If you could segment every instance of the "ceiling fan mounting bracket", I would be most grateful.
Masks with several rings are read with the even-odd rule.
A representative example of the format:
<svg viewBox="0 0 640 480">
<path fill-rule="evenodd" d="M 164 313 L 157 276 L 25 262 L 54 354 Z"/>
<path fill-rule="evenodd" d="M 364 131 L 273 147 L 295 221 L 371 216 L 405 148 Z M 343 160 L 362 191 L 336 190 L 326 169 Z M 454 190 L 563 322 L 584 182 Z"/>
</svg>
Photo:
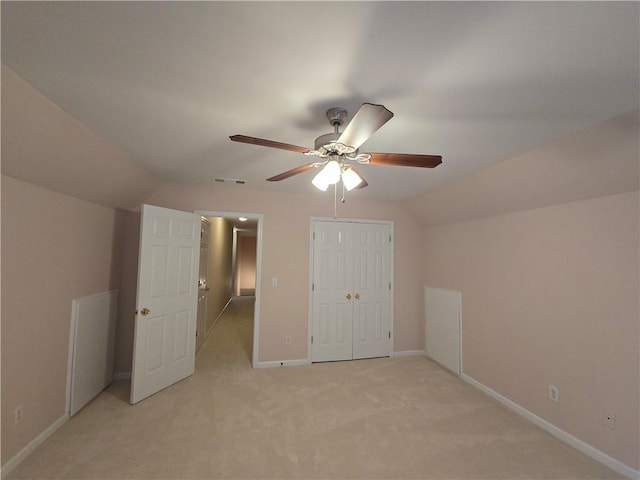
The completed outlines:
<svg viewBox="0 0 640 480">
<path fill-rule="evenodd" d="M 336 127 L 342 125 L 345 119 L 349 115 L 346 109 L 339 107 L 334 107 L 327 110 L 326 116 L 332 126 Z"/>
</svg>

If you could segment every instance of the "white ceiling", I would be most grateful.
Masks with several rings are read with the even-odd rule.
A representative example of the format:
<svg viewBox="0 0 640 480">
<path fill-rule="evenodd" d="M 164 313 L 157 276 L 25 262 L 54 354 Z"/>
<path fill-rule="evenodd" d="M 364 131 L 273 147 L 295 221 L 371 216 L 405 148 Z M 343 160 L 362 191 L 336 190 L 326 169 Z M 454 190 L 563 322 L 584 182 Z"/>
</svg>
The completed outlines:
<svg viewBox="0 0 640 480">
<path fill-rule="evenodd" d="M 312 171 L 274 184 L 264 179 L 310 161 L 308 157 L 291 152 L 231 142 L 229 135 L 244 134 L 312 148 L 316 136 L 332 131 L 324 115 L 328 107 L 343 106 L 353 115 L 363 102 L 385 104 L 396 116 L 368 140 L 360 151 L 442 154 L 444 163 L 434 170 L 376 166 L 359 167 L 371 186 L 353 194 L 364 198 L 405 199 L 638 107 L 639 88 L 638 2 L 407 2 L 2 2 L 2 62 L 95 132 L 166 181 L 210 184 L 212 177 L 243 179 L 248 186 L 298 192 L 311 191 Z"/>
</svg>

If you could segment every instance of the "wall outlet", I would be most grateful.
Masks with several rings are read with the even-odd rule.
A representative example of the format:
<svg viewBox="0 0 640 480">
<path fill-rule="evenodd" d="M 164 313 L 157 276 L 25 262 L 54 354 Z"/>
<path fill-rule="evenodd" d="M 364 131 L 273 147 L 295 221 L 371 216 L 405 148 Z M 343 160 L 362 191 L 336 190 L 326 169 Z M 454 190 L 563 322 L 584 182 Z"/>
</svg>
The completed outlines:
<svg viewBox="0 0 640 480">
<path fill-rule="evenodd" d="M 398 328 L 394 329 L 394 338 L 398 338 L 400 337 L 400 333 Z"/>
<path fill-rule="evenodd" d="M 285 344 L 287 344 L 287 345 L 292 343 L 292 337 L 290 336 L 285 336 Z"/>
<path fill-rule="evenodd" d="M 616 417 L 615 413 L 611 412 L 606 412 L 606 410 L 603 414 L 603 425 L 604 425 L 612 429 L 616 429 Z"/>
<path fill-rule="evenodd" d="M 557 387 L 553 385 L 549 385 L 548 388 L 548 395 L 549 399 L 555 402 L 559 402 L 559 392 L 558 387 Z"/>
<path fill-rule="evenodd" d="M 14 423 L 17 424 L 21 422 L 23 418 L 23 405 L 20 405 L 15 408 L 14 413 Z"/>
</svg>

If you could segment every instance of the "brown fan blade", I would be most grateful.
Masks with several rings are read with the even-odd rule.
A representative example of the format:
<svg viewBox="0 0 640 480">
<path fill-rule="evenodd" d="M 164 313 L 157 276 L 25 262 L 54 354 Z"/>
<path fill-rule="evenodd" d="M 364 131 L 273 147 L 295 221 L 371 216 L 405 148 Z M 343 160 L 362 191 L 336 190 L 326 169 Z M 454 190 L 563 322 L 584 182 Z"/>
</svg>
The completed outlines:
<svg viewBox="0 0 640 480">
<path fill-rule="evenodd" d="M 267 181 L 280 181 L 290 177 L 298 174 L 303 173 L 315 167 L 315 164 L 311 163 L 311 164 L 302 165 L 293 169 L 287 171 L 274 176 L 267 179 Z"/>
<path fill-rule="evenodd" d="M 362 175 L 357 169 L 352 166 L 350 167 L 355 173 L 359 174 L 358 175 L 362 180 L 362 182 L 356 187 L 354 188 L 358 189 L 361 189 L 366 187 L 369 185 L 365 178 Z"/>
<path fill-rule="evenodd" d="M 357 149 L 374 133 L 383 125 L 393 117 L 393 113 L 381 105 L 367 103 L 363 103 L 358 111 L 338 139 L 336 143 L 340 143 Z"/>
<path fill-rule="evenodd" d="M 434 168 L 442 163 L 442 157 L 437 155 L 406 154 L 396 153 L 371 153 L 370 164 L 377 165 L 403 166 L 429 168 Z"/>
<path fill-rule="evenodd" d="M 242 135 L 234 135 L 229 137 L 232 141 L 256 145 L 292 151 L 300 153 L 305 153 L 309 151 L 309 148 L 274 141 L 253 137 Z"/>
</svg>

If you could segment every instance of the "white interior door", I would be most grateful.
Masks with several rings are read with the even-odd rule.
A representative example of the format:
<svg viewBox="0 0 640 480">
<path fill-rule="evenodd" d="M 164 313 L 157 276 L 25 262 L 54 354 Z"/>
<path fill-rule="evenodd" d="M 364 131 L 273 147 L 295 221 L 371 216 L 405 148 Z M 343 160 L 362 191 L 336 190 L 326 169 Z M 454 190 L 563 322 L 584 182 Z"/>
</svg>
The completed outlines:
<svg viewBox="0 0 640 480">
<path fill-rule="evenodd" d="M 197 290 L 200 230 L 200 218 L 196 214 L 172 210 L 144 204 L 142 211 L 138 279 L 137 310 L 135 326 L 131 394 L 131 404 L 135 403 L 193 374 L 195 367 L 195 353 L 197 305 Z"/>
<path fill-rule="evenodd" d="M 387 356 L 391 353 L 390 303 L 390 226 L 386 224 L 354 224 L 354 244 L 353 256 L 354 260 L 353 301 L 354 308 L 353 323 L 353 359 Z"/>
<path fill-rule="evenodd" d="M 314 227 L 313 256 L 314 260 L 313 271 L 312 341 L 311 357 L 314 362 L 352 359 L 352 324 L 353 306 L 351 289 L 353 273 L 352 238 L 352 225 L 347 223 L 316 221 Z"/>
<path fill-rule="evenodd" d="M 389 224 L 373 224 L 356 222 L 324 221 L 314 221 L 313 240 L 313 274 L 311 328 L 311 362 L 359 359 L 391 355 L 391 317 L 390 306 L 391 244 Z"/>
</svg>

